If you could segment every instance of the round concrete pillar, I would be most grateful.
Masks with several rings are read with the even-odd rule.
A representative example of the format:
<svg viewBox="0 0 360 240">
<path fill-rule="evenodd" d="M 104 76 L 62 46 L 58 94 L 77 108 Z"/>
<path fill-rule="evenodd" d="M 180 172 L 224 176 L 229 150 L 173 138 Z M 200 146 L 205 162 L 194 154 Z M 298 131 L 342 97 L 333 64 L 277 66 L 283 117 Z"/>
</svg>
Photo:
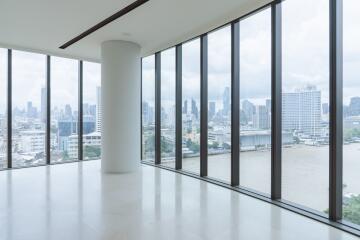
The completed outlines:
<svg viewBox="0 0 360 240">
<path fill-rule="evenodd" d="M 135 43 L 117 40 L 102 42 L 101 51 L 102 70 L 101 77 L 101 95 L 102 107 L 101 111 L 102 117 L 101 129 L 102 135 L 102 156 L 101 165 L 103 173 L 123 173 L 136 171 L 140 165 L 140 119 L 141 115 L 140 110 L 141 88 L 140 71 L 141 67 L 140 46 Z"/>
</svg>

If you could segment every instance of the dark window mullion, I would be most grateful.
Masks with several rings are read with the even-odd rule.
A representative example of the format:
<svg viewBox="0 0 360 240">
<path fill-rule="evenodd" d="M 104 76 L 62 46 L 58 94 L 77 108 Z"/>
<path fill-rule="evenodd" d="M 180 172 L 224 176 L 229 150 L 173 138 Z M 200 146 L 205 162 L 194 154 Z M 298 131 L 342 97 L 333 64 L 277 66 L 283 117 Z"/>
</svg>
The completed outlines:
<svg viewBox="0 0 360 240">
<path fill-rule="evenodd" d="M 281 91 L 282 85 L 282 29 L 281 2 L 274 2 L 271 7 L 271 70 L 271 99 L 272 104 L 271 109 L 272 109 L 271 120 L 271 187 L 271 199 L 281 199 L 281 183 L 282 153 L 281 155 L 282 147 L 282 89 Z"/>
<path fill-rule="evenodd" d="M 51 56 L 47 55 L 46 58 L 46 134 L 46 139 L 45 137 L 46 144 L 45 148 L 46 154 L 46 164 L 51 164 L 51 143 L 50 145 L 51 139 Z"/>
<path fill-rule="evenodd" d="M 140 61 L 140 159 L 142 162 L 143 158 L 143 95 L 143 85 L 142 87 L 143 81 L 143 69 L 142 71 L 143 63 L 143 58 L 141 58 Z"/>
<path fill-rule="evenodd" d="M 240 23 L 238 21 L 231 24 L 231 76 L 232 80 L 231 85 L 231 107 L 232 105 L 231 114 L 231 169 L 231 186 L 239 186 L 239 166 L 240 144 L 240 92 L 240 78 L 239 74 L 240 62 L 240 38 L 239 27 Z"/>
<path fill-rule="evenodd" d="M 79 107 L 78 116 L 78 160 L 83 160 L 83 61 L 80 60 L 78 64 L 78 109 Z"/>
<path fill-rule="evenodd" d="M 162 53 L 159 52 L 155 53 L 155 164 L 161 164 L 161 54 Z"/>
<path fill-rule="evenodd" d="M 178 170 L 182 169 L 182 45 L 180 44 L 176 46 L 176 124 L 176 150 L 175 148 L 176 154 L 175 165 L 175 169 Z"/>
<path fill-rule="evenodd" d="M 7 81 L 7 162 L 8 168 L 12 168 L 12 50 L 8 48 L 7 55 L 7 60 L 8 68 L 7 74 L 8 72 Z"/>
<path fill-rule="evenodd" d="M 343 100 L 343 27 L 343 4 L 342 0 L 330 0 L 330 81 L 330 90 L 329 94 L 330 98 L 329 141 L 329 190 L 329 218 L 334 221 L 340 220 L 342 217 L 342 205 L 343 191 L 342 187 L 343 171 L 343 108 L 342 102 Z"/>
<path fill-rule="evenodd" d="M 203 177 L 207 176 L 208 172 L 208 142 L 207 144 L 208 138 L 208 38 L 207 34 L 203 34 L 200 39 L 200 68 L 201 86 L 200 90 L 201 94 L 200 101 L 201 108 L 200 121 L 200 176 Z"/>
</svg>

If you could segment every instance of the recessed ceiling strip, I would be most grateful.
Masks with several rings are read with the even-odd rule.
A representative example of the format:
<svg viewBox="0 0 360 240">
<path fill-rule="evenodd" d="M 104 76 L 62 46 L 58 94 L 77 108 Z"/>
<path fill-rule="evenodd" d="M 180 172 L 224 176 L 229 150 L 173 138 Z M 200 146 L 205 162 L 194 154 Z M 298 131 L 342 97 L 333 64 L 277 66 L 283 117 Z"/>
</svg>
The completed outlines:
<svg viewBox="0 0 360 240">
<path fill-rule="evenodd" d="M 125 15 L 140 6 L 149 1 L 150 0 L 137 0 L 119 11 L 116 13 L 97 24 L 92 27 L 59 47 L 61 49 L 65 49 L 75 43 L 82 39 L 101 28 L 115 20 Z"/>
</svg>

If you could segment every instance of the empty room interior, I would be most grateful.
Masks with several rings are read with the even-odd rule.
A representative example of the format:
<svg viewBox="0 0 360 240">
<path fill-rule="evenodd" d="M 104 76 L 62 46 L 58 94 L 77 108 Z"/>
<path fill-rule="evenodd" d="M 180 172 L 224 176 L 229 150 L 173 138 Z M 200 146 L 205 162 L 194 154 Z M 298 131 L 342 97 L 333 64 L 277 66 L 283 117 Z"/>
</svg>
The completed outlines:
<svg viewBox="0 0 360 240">
<path fill-rule="evenodd" d="M 216 240 L 238 239 L 253 240 L 347 240 L 360 239 L 360 0 L 160 0 L 44 1 L 0 1 L 0 240 Z"/>
</svg>

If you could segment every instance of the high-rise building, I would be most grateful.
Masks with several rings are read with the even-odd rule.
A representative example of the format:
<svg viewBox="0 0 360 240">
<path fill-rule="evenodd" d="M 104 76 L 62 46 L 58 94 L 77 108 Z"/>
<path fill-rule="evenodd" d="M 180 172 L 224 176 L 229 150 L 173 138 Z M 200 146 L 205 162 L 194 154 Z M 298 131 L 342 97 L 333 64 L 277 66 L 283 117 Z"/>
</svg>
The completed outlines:
<svg viewBox="0 0 360 240">
<path fill-rule="evenodd" d="M 37 116 L 37 108 L 32 106 L 32 102 L 30 101 L 28 101 L 27 104 L 27 111 L 26 113 L 28 118 L 36 118 Z"/>
<path fill-rule="evenodd" d="M 298 90 L 294 92 L 283 93 L 282 98 L 282 122 L 284 130 L 297 130 L 305 134 L 310 135 L 317 135 L 320 133 L 321 117 L 321 91 L 316 89 L 316 87 L 312 86 L 307 86 L 306 88 Z"/>
<path fill-rule="evenodd" d="M 329 104 L 327 103 L 323 103 L 322 106 L 322 113 L 325 115 L 329 113 Z"/>
<path fill-rule="evenodd" d="M 229 114 L 231 105 L 230 104 L 230 88 L 228 87 L 226 87 L 223 94 L 223 115 L 227 115 Z"/>
<path fill-rule="evenodd" d="M 216 103 L 212 101 L 210 102 L 209 103 L 209 109 L 208 113 L 210 121 L 215 115 L 216 113 Z"/>
<path fill-rule="evenodd" d="M 191 99 L 191 111 L 192 115 L 196 118 L 194 119 L 199 119 L 199 111 L 195 100 L 193 99 Z"/>
<path fill-rule="evenodd" d="M 350 100 L 349 110 L 350 116 L 359 116 L 360 114 L 360 97 L 352 97 Z"/>
<path fill-rule="evenodd" d="M 97 99 L 96 116 L 96 130 L 97 132 L 101 132 L 101 114 L 102 116 L 101 112 L 102 108 L 101 107 L 101 87 L 97 87 Z"/>
<path fill-rule="evenodd" d="M 269 115 L 270 113 L 271 115 L 271 99 L 266 99 L 266 107 Z"/>
<path fill-rule="evenodd" d="M 46 88 L 42 87 L 44 88 L 41 88 L 41 121 L 44 123 L 46 123 L 46 117 L 47 113 L 46 115 L 47 107 L 47 95 Z"/>
<path fill-rule="evenodd" d="M 253 122 L 253 120 L 255 112 L 256 108 L 255 110 L 255 105 L 249 101 L 248 100 L 244 100 L 242 103 L 242 109 L 245 115 L 245 116 L 247 123 L 252 122 Z"/>
<path fill-rule="evenodd" d="M 188 101 L 186 100 L 185 99 L 184 104 L 182 111 L 183 114 L 187 114 L 188 112 Z"/>
<path fill-rule="evenodd" d="M 95 117 L 96 117 L 96 105 L 90 105 L 89 108 L 89 114 Z"/>
<path fill-rule="evenodd" d="M 150 115 L 150 110 L 151 110 L 149 105 L 148 102 L 143 102 L 142 106 L 143 120 L 143 124 L 145 125 L 149 125 L 151 121 L 150 117 L 151 113 Z"/>
<path fill-rule="evenodd" d="M 254 127 L 258 129 L 269 129 L 270 127 L 269 114 L 266 106 L 262 105 L 258 106 L 256 106 L 256 108 L 254 118 Z"/>
<path fill-rule="evenodd" d="M 84 103 L 83 106 L 83 115 L 89 115 L 90 114 L 89 111 L 89 104 L 88 103 Z"/>
<path fill-rule="evenodd" d="M 65 107 L 65 117 L 70 119 L 71 117 L 72 119 L 72 109 L 70 105 L 71 104 L 66 104 Z"/>
</svg>

